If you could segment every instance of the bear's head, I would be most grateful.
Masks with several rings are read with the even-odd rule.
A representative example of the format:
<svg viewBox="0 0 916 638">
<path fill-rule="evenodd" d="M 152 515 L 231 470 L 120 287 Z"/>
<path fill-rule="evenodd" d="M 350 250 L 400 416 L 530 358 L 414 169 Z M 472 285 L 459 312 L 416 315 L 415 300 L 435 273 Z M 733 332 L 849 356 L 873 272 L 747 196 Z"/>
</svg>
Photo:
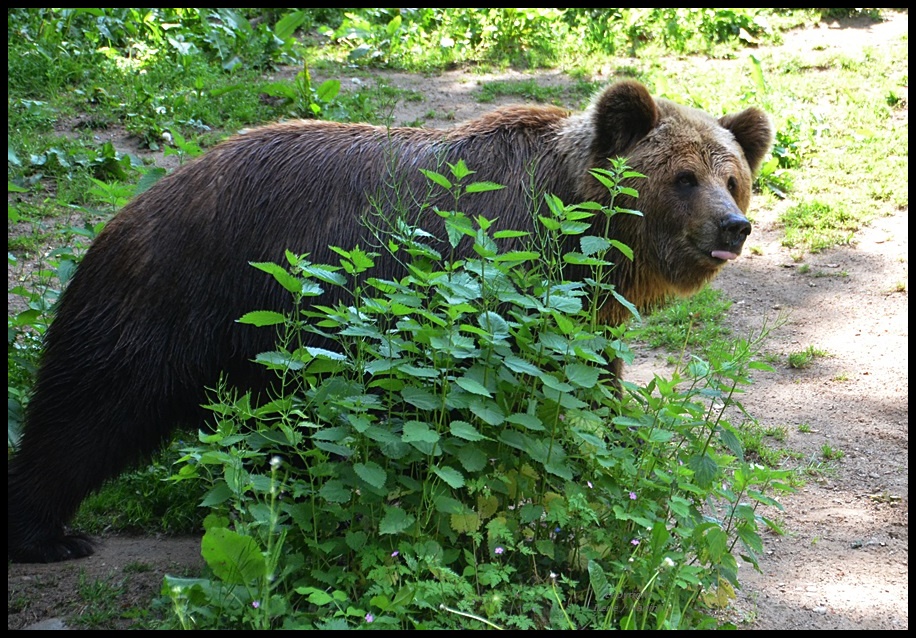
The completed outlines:
<svg viewBox="0 0 916 638">
<path fill-rule="evenodd" d="M 585 159 L 589 167 L 607 167 L 607 158 L 626 157 L 629 166 L 647 177 L 626 183 L 639 191 L 638 199 L 617 200 L 616 204 L 641 211 L 644 216 L 618 215 L 614 225 L 615 237 L 635 250 L 631 291 L 641 298 L 629 299 L 639 307 L 672 294 L 690 295 L 715 275 L 724 263 L 739 256 L 752 227 L 745 215 L 749 207 L 753 177 L 771 147 L 774 133 L 770 118 L 757 107 L 717 118 L 702 111 L 651 96 L 643 84 L 625 80 L 609 87 L 595 99 L 576 124 L 580 139 L 583 128 L 592 131 L 586 160 L 580 146 L 578 160 Z M 592 176 L 585 176 L 581 190 L 589 200 L 607 201 L 607 191 Z"/>
</svg>

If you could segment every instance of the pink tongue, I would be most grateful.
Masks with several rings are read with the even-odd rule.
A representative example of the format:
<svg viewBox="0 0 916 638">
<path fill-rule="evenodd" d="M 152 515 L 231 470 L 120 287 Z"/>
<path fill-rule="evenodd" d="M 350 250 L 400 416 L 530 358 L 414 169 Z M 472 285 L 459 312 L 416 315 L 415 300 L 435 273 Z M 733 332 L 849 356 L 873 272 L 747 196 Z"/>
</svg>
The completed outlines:
<svg viewBox="0 0 916 638">
<path fill-rule="evenodd" d="M 734 253 L 720 250 L 716 250 L 711 252 L 712 257 L 724 260 L 732 260 L 737 259 L 738 255 Z"/>
</svg>

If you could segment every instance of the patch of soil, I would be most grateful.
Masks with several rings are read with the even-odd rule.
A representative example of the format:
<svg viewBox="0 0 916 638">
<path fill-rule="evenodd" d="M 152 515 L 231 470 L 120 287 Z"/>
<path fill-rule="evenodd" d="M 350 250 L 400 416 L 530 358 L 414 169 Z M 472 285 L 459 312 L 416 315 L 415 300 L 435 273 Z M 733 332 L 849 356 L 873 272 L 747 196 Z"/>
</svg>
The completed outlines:
<svg viewBox="0 0 916 638">
<path fill-rule="evenodd" d="M 811 270 L 804 273 L 781 243 L 774 210 L 755 209 L 753 239 L 758 250 L 729 265 L 713 285 L 735 301 L 725 320 L 736 335 L 755 335 L 765 325 L 772 327 L 762 347 L 777 362 L 775 372 L 759 374 L 741 401 L 763 427 L 786 426 L 787 438 L 781 445 L 801 451 L 815 463 L 821 463 L 823 446 L 844 451 L 845 455 L 812 475 L 800 492 L 782 499 L 785 510 L 766 513 L 782 522 L 786 535 L 766 535 L 760 574 L 743 565 L 739 599 L 727 613 L 740 627 L 754 629 L 908 629 L 908 292 L 896 292 L 898 282 L 908 281 L 908 210 L 883 217 L 856 235 L 856 244 L 809 256 L 805 262 Z M 160 590 L 164 574 L 192 574 L 202 566 L 198 539 L 136 538 L 106 537 L 95 557 L 54 565 L 10 565 L 8 572 L 8 629 L 21 629 L 43 620 L 45 627 L 79 626 L 78 616 L 103 609 L 103 600 L 80 593 L 89 583 L 109 583 L 121 609 L 145 608 Z M 424 102 L 399 104 L 393 115 L 395 124 L 424 120 L 428 126 L 447 126 L 495 107 L 477 103 L 470 94 L 477 81 L 495 78 L 456 71 L 429 78 L 395 73 L 377 73 L 387 84 L 423 93 Z M 892 13 L 887 22 L 822 25 L 788 34 L 782 48 L 800 55 L 831 48 L 851 52 L 853 48 L 880 47 L 908 32 L 908 13 Z M 644 381 L 670 372 L 663 352 L 643 352 L 627 372 L 628 378 Z M 830 353 L 808 369 L 786 367 L 787 356 L 810 346 Z M 134 621 L 120 618 L 105 625 L 114 628 L 130 626 Z M 113 139 L 119 150 L 131 150 L 127 139 Z M 568 81 L 555 72 L 548 77 L 559 84 Z"/>
<path fill-rule="evenodd" d="M 141 626 L 144 619 L 129 617 L 133 611 L 149 609 L 151 600 L 161 592 L 164 576 L 199 576 L 204 565 L 200 552 L 200 537 L 174 538 L 155 536 L 121 537 L 111 536 L 102 539 L 96 554 L 80 560 L 51 564 L 10 564 L 8 571 L 8 629 L 52 629 L 79 628 L 83 624 L 96 628 L 124 629 Z"/>
</svg>

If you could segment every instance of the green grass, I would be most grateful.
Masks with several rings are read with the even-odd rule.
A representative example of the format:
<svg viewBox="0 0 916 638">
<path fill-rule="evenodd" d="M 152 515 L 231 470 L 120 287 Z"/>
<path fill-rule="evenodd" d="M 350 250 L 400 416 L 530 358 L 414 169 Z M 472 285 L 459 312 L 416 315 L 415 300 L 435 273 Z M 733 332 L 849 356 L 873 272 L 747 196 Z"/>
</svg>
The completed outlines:
<svg viewBox="0 0 916 638">
<path fill-rule="evenodd" d="M 629 333 L 632 338 L 646 342 L 651 348 L 662 347 L 674 353 L 682 352 L 686 348 L 692 350 L 698 347 L 700 350 L 724 347 L 728 342 L 729 331 L 724 322 L 725 315 L 732 303 L 719 291 L 711 287 L 706 287 L 697 294 L 689 298 L 673 302 L 666 307 L 648 316 L 642 325 L 632 325 Z"/>
<path fill-rule="evenodd" d="M 818 460 L 811 458 L 805 465 L 800 468 L 801 474 L 812 478 L 831 477 L 835 477 L 839 470 L 835 462 L 824 460 Z"/>
<path fill-rule="evenodd" d="M 75 526 L 89 533 L 96 534 L 113 529 L 128 533 L 157 533 L 176 535 L 196 533 L 201 530 L 204 512 L 197 506 L 203 496 L 199 486 L 191 482 L 173 482 L 168 480 L 176 470 L 171 466 L 179 457 L 178 447 L 181 443 L 177 440 L 158 455 L 152 463 L 126 473 L 105 485 L 99 492 L 88 497 L 83 503 L 74 520 Z"/>
<path fill-rule="evenodd" d="M 512 97 L 521 100 L 558 104 L 567 92 L 565 88 L 560 86 L 542 86 L 534 77 L 525 80 L 499 81 L 484 82 L 476 92 L 477 101 L 483 103 L 490 103 L 501 97 Z"/>
<path fill-rule="evenodd" d="M 107 625 L 122 615 L 117 601 L 124 590 L 124 584 L 113 582 L 113 580 L 91 579 L 81 572 L 77 588 L 77 594 L 82 604 L 81 610 L 76 614 L 72 620 L 77 626 L 88 628 L 96 628 Z"/>
<path fill-rule="evenodd" d="M 821 448 L 821 455 L 824 460 L 829 461 L 834 461 L 842 459 L 845 455 L 845 452 L 828 444 L 824 444 Z"/>
<path fill-rule="evenodd" d="M 753 420 L 744 423 L 740 430 L 738 435 L 743 445 L 747 458 L 775 468 L 784 468 L 792 465 L 791 461 L 796 461 L 804 457 L 802 453 L 787 445 L 788 430 L 787 426 L 765 426 Z M 797 481 L 798 477 L 794 475 L 792 481 Z"/>
<path fill-rule="evenodd" d="M 781 244 L 790 248 L 803 247 L 814 253 L 838 245 L 850 245 L 853 241 L 854 235 L 872 215 L 864 211 L 858 218 L 850 214 L 845 206 L 840 203 L 832 205 L 816 202 L 807 202 L 793 206 L 779 216 L 779 222 L 783 225 L 785 234 Z"/>
<path fill-rule="evenodd" d="M 818 348 L 812 345 L 810 345 L 803 350 L 794 352 L 789 354 L 787 362 L 790 368 L 799 369 L 804 369 L 811 366 L 815 359 L 830 355 L 827 351 Z"/>
</svg>

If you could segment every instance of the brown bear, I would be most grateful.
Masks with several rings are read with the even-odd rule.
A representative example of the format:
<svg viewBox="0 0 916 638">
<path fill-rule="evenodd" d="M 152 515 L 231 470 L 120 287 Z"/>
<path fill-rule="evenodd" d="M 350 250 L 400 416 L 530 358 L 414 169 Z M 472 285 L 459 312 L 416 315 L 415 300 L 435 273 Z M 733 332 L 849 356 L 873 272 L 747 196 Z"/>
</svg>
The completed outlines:
<svg viewBox="0 0 916 638">
<path fill-rule="evenodd" d="M 94 242 L 63 295 L 48 332 L 20 446 L 8 465 L 8 558 L 19 562 L 52 562 L 91 555 L 94 544 L 84 535 L 66 533 L 65 527 L 85 497 L 108 480 L 155 451 L 176 427 L 201 423 L 207 387 L 214 387 L 222 373 L 239 388 L 264 388 L 270 379 L 250 360 L 273 347 L 272 331 L 239 324 L 236 320 L 250 310 L 287 308 L 289 294 L 248 262 L 282 261 L 286 248 L 319 263 L 336 263 L 328 245 L 351 247 L 371 243 L 361 217 L 395 174 L 416 192 L 425 192 L 426 178 L 419 172 L 463 160 L 479 179 L 504 184 L 504 189 L 474 195 L 461 202 L 466 214 L 498 218 L 499 228 L 532 229 L 530 184 L 569 203 L 607 200 L 607 191 L 588 171 L 609 165 L 608 159 L 625 155 L 630 166 L 648 177 L 637 182 L 640 198 L 616 203 L 641 210 L 644 216 L 618 215 L 611 233 L 634 250 L 632 263 L 622 258 L 612 280 L 620 294 L 644 310 L 670 295 L 693 293 L 740 253 L 751 226 L 746 217 L 754 175 L 771 146 L 774 131 L 767 115 L 756 107 L 718 118 L 653 96 L 635 80 L 610 85 L 580 114 L 549 106 L 509 106 L 447 130 L 299 121 L 274 124 L 239 134 L 174 172 L 126 205 Z M 427 209 L 418 226 L 443 236 L 442 220 Z M 622 307 L 608 305 L 603 311 L 606 322 L 618 324 L 628 316 Z M 379 276 L 397 276 L 396 261 L 379 257 Z M 446 196 L 431 203 L 450 207 Z"/>
</svg>

